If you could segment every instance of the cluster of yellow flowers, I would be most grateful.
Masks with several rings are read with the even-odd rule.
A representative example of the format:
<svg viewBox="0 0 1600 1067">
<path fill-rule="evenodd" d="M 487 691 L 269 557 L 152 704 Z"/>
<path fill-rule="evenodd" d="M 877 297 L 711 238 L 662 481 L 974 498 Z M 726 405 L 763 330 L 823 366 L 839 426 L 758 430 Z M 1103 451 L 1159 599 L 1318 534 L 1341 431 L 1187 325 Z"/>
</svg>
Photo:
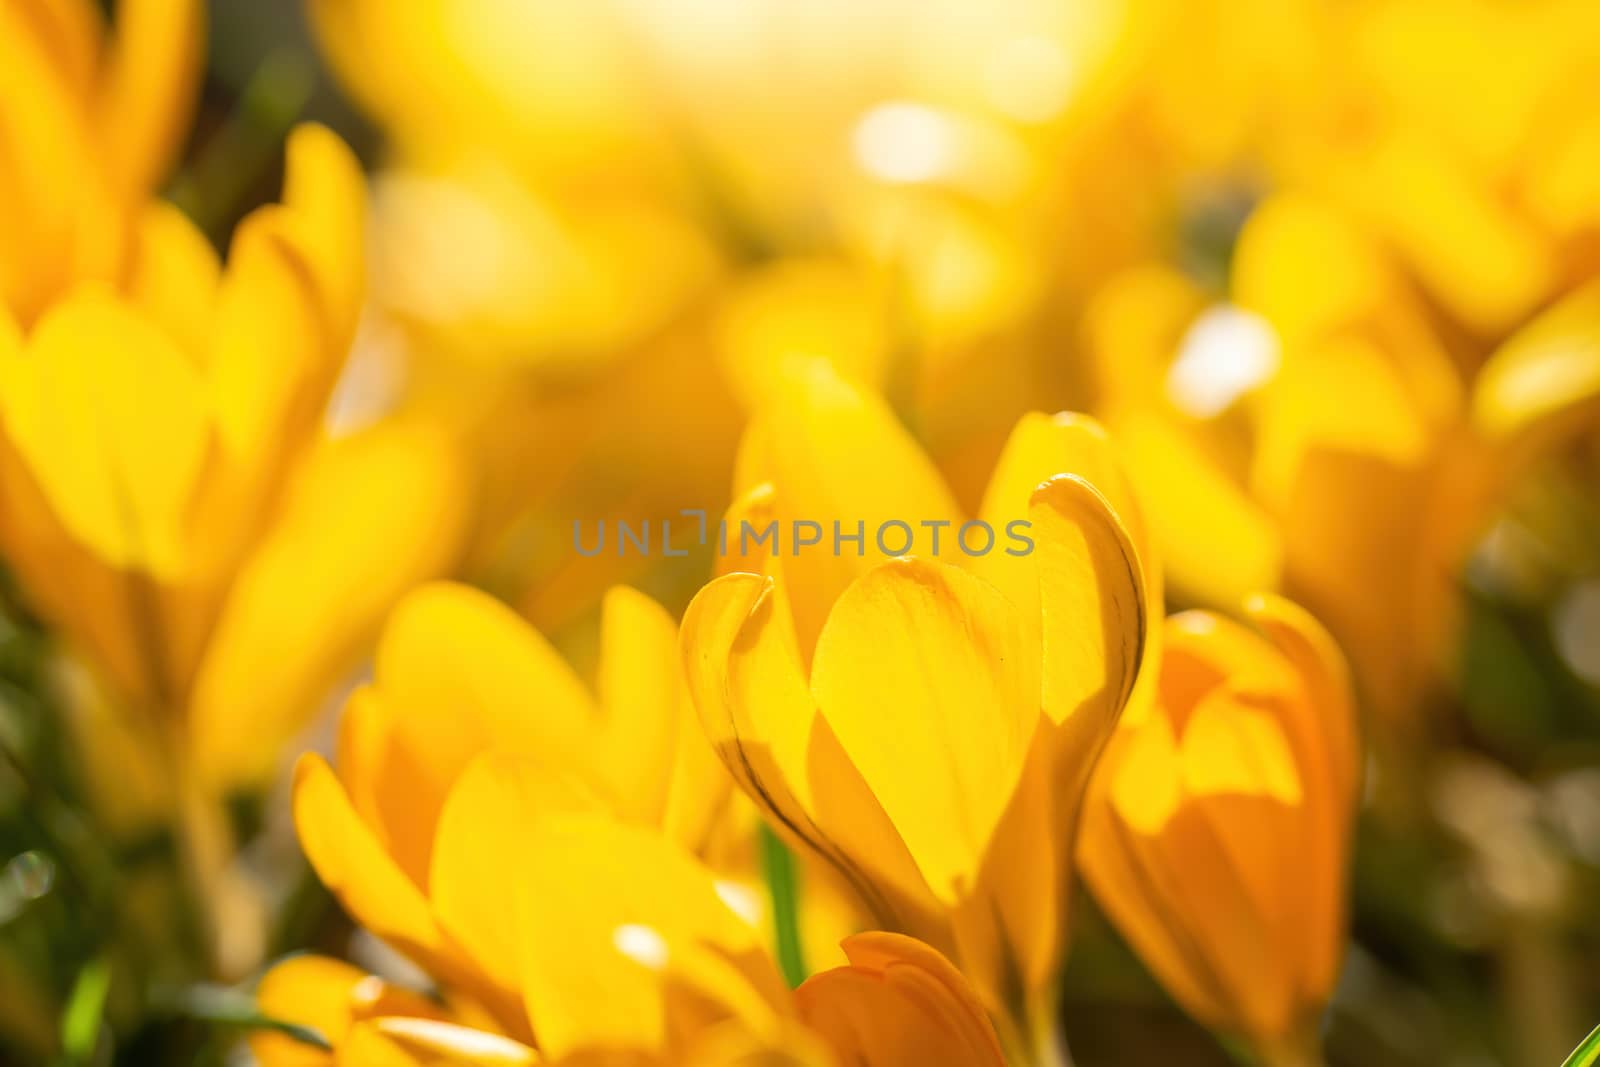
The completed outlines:
<svg viewBox="0 0 1600 1067">
<path fill-rule="evenodd" d="M 1037 0 L 782 4 L 311 0 L 308 12 L 333 67 L 389 139 L 371 182 L 338 134 L 310 123 L 288 135 L 282 200 L 249 213 L 223 256 L 157 189 L 182 149 L 204 55 L 199 0 L 122 0 L 109 23 L 91 0 L 0 0 L 0 558 L 57 642 L 62 711 L 106 827 L 172 826 L 202 928 L 206 976 L 231 981 L 268 963 L 263 931 L 275 902 L 242 861 L 230 796 L 269 790 L 330 700 L 342 703 L 332 760 L 299 754 L 288 801 L 305 858 L 348 915 L 415 966 L 375 973 L 327 955 L 289 955 L 259 979 L 262 1065 L 1065 1065 L 1060 1000 L 1078 880 L 1180 1008 L 1266 1067 L 1313 1065 L 1347 941 L 1346 888 L 1367 756 L 1357 705 L 1380 748 L 1423 745 L 1453 678 L 1461 571 L 1527 471 L 1594 435 L 1600 377 L 1600 21 L 1591 3 Z M 573 524 L 675 519 L 722 512 L 728 538 L 684 553 L 575 552 Z M 903 552 L 867 533 L 840 551 L 838 529 L 905 529 Z M 815 548 L 738 532 L 832 530 Z M 359 424 L 329 416 L 337 391 L 362 391 Z M 1021 524 L 1026 552 L 993 542 Z M 785 876 L 755 854 L 798 858 Z"/>
</svg>

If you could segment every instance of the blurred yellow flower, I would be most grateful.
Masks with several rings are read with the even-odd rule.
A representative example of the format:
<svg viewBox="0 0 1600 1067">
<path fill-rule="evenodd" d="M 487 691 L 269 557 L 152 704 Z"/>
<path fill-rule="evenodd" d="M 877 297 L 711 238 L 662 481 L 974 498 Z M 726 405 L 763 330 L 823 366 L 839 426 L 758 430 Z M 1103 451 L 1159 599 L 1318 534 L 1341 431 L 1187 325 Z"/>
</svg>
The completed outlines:
<svg viewBox="0 0 1600 1067">
<path fill-rule="evenodd" d="M 6 233 L 0 243 L 0 302 L 25 326 L 76 281 L 97 280 L 120 284 L 155 267 L 173 237 L 171 211 L 146 199 L 167 171 L 184 136 L 201 67 L 205 8 L 198 0 L 132 0 L 117 5 L 114 30 L 106 25 L 101 5 L 88 0 L 15 0 L 0 6 L 0 195 L 7 205 Z"/>
<path fill-rule="evenodd" d="M 167 718 L 190 734 L 197 771 L 218 788 L 270 772 L 277 745 L 311 711 L 395 594 L 447 562 L 460 520 L 459 475 L 440 438 L 421 429 L 395 425 L 335 441 L 318 438 L 320 415 L 354 329 L 361 288 L 361 179 L 355 160 L 333 133 L 308 125 L 292 135 L 284 204 L 257 211 L 240 227 L 225 269 L 196 232 L 174 212 L 156 269 L 124 295 L 91 283 L 54 303 L 30 330 L 0 324 L 0 483 L 6 504 L 0 539 L 32 602 L 102 676 L 125 713 Z"/>
<path fill-rule="evenodd" d="M 1177 201 L 1172 167 L 1146 167 L 1144 142 L 1127 133 L 1151 118 L 1130 73 L 1180 43 L 1164 29 L 1171 5 L 1140 0 L 911 3 L 751 3 L 734 15 L 718 4 L 412 3 L 401 9 L 371 0 L 316 0 L 309 7 L 336 72 L 386 133 L 392 150 L 375 179 L 375 305 L 396 328 L 385 356 L 406 367 L 405 403 L 447 411 L 483 444 L 487 502 L 472 568 L 546 630 L 570 623 L 611 583 L 649 584 L 675 608 L 694 589 L 700 563 L 577 561 L 551 553 L 570 516 L 662 520 L 683 507 L 724 508 L 731 446 L 745 414 L 793 356 L 828 358 L 903 409 L 961 500 L 973 506 L 1010 427 L 1027 410 L 1065 406 L 1078 366 L 1063 356 L 1061 320 L 1095 277 L 1161 245 Z M 1194 130 L 1188 113 L 1160 127 Z"/>
<path fill-rule="evenodd" d="M 1447 344 L 1417 293 L 1374 236 L 1346 213 L 1314 197 L 1284 192 L 1258 206 L 1240 236 L 1233 263 L 1230 302 L 1212 305 L 1199 287 L 1164 267 L 1127 273 L 1105 289 L 1088 320 L 1102 385 L 1099 411 L 1116 432 L 1179 599 L 1223 607 L 1259 589 L 1280 589 L 1306 603 L 1333 630 L 1354 665 L 1363 695 L 1390 726 L 1412 725 L 1450 660 L 1460 570 L 1520 471 L 1561 439 L 1594 424 L 1595 398 L 1600 395 L 1600 291 L 1591 283 L 1573 291 L 1500 344 L 1475 371 Z"/>
<path fill-rule="evenodd" d="M 936 951 L 908 937 L 884 933 L 859 934 L 844 943 L 849 964 L 814 975 L 790 995 L 750 926 L 730 907 L 712 873 L 657 831 L 509 793 L 496 799 L 510 804 L 496 816 L 517 829 L 515 839 L 480 832 L 446 862 L 471 861 L 480 875 L 477 920 L 497 923 L 519 993 L 511 1020 L 487 1020 L 398 991 L 341 963 L 314 957 L 287 959 L 264 978 L 258 994 L 262 1011 L 272 1018 L 314 1028 L 334 1049 L 330 1056 L 285 1035 L 263 1034 L 252 1042 L 265 1067 L 308 1067 L 335 1062 L 394 1063 L 705 1065 L 752 1063 L 888 1067 L 911 1063 L 960 1067 L 999 1067 L 1003 1062 L 993 1028 L 963 976 Z"/>
<path fill-rule="evenodd" d="M 1319 1015 L 1334 987 L 1343 953 L 1346 873 L 1361 763 L 1346 667 L 1330 637 L 1309 615 L 1281 598 L 1256 598 L 1249 609 L 1264 638 L 1224 617 L 1196 610 L 1168 618 L 1153 714 L 1119 728 L 1095 772 L 1079 841 L 1079 863 L 1096 899 L 1173 997 L 1202 1024 L 1245 1040 L 1266 1065 L 1317 1063 Z"/>
<path fill-rule="evenodd" d="M 51 303 L 30 326 L 0 315 L 0 547 L 32 606 L 60 633 L 80 669 L 69 713 L 112 826 L 176 816 L 187 863 L 209 909 L 223 969 L 251 965 L 253 924 L 220 916 L 232 898 L 219 884 L 232 850 L 219 798 L 232 787 L 261 785 L 279 768 L 284 745 L 325 701 L 395 596 L 453 560 L 465 512 L 461 471 L 442 435 L 423 426 L 392 424 L 333 440 L 319 433 L 322 412 L 354 331 L 361 296 L 363 184 L 356 160 L 327 129 L 306 125 L 290 136 L 284 204 L 259 209 L 240 226 L 225 267 L 202 236 L 175 209 L 157 208 L 161 226 L 144 234 L 138 266 L 123 291 L 88 281 Z"/>
<path fill-rule="evenodd" d="M 491 875 L 495 865 L 528 847 L 520 842 L 522 809 L 599 810 L 654 829 L 692 853 L 704 847 L 729 787 L 687 704 L 677 659 L 675 623 L 657 604 L 633 590 L 615 587 L 605 597 L 596 695 L 592 694 L 555 650 L 510 608 L 467 586 L 436 584 L 413 591 L 393 612 L 380 640 L 373 682 L 352 695 L 340 727 L 337 776 L 319 756 L 305 756 L 295 774 L 294 814 L 302 845 L 318 875 L 356 918 L 497 1019 L 511 1037 L 530 1038 L 518 1004 L 517 947 L 507 928 L 493 924 L 510 907 L 503 878 Z"/>
<path fill-rule="evenodd" d="M 1413 4 L 1333 5 L 1314 67 L 1322 98 L 1273 148 L 1273 165 L 1286 185 L 1323 195 L 1375 231 L 1446 316 L 1472 337 L 1492 344 L 1594 272 L 1594 241 L 1600 234 L 1600 185 L 1595 176 L 1600 130 L 1594 107 L 1600 96 L 1600 15 L 1584 0 L 1553 0 L 1508 6 L 1488 0 L 1432 0 Z"/>
<path fill-rule="evenodd" d="M 1129 697 L 1145 640 L 1146 581 L 1141 575 L 1138 518 L 1108 442 L 1096 424 L 1077 416 L 1029 416 L 1018 425 L 992 479 L 978 520 L 964 520 L 929 462 L 878 398 L 856 391 L 820 362 L 796 374 L 784 399 L 760 412 L 742 456 L 748 488 L 729 513 L 730 570 L 698 594 L 683 620 L 683 651 L 699 713 L 734 777 L 786 834 L 835 866 L 880 923 L 948 948 L 999 1020 L 1012 1054 L 1024 1063 L 1052 1056 L 1053 989 L 1062 954 L 1072 832 L 1089 769 Z M 762 551 L 743 545 L 746 528 L 789 530 L 798 522 L 865 535 L 853 544 Z M 1028 522 L 1033 551 L 1004 551 L 994 535 L 985 553 L 962 547 Z M 897 524 L 907 544 L 886 548 L 874 534 Z"/>
</svg>

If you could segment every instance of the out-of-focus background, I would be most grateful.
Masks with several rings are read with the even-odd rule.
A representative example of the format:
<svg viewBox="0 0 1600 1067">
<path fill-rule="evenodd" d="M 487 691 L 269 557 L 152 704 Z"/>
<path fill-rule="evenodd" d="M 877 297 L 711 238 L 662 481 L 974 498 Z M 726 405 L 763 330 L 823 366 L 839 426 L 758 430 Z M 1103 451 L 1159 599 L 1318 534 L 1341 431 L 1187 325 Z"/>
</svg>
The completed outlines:
<svg viewBox="0 0 1600 1067">
<path fill-rule="evenodd" d="M 1351 947 L 1327 1025 L 1331 1064 L 1555 1065 L 1600 1017 L 1600 437 L 1594 430 L 1600 316 L 1600 13 L 1583 0 L 1246 0 L 817 0 L 312 0 L 311 4 L 218 0 L 210 5 L 199 108 L 164 192 L 221 249 L 246 213 L 279 196 L 287 130 L 308 118 L 332 126 L 358 153 L 368 176 L 368 295 L 352 354 L 325 416 L 335 435 L 398 418 L 440 425 L 468 455 L 474 505 L 454 573 L 506 599 L 578 663 L 593 660 L 600 593 L 622 580 L 678 612 L 711 572 L 708 554 L 586 558 L 572 551 L 572 523 L 658 520 L 728 505 L 745 417 L 782 387 L 784 367 L 818 358 L 884 395 L 972 510 L 1008 431 L 1027 410 L 1094 412 L 1122 445 L 1166 562 L 1169 607 L 1233 607 L 1251 589 L 1283 589 L 1325 620 L 1353 661 L 1370 752 L 1354 862 Z M 279 779 L 229 800 L 244 893 L 226 966 L 196 965 L 185 915 L 171 913 L 172 833 L 135 817 L 146 771 L 70 728 L 51 637 L 9 581 L 0 629 L 0 1063 L 96 1062 L 100 1019 L 113 1020 L 119 1064 L 240 1062 L 249 975 L 283 952 L 307 947 L 393 963 L 345 918 L 298 857 Z M 1228 1063 L 1226 1051 L 1173 1005 L 1082 892 L 1078 894 L 1063 1024 L 1078 1064 Z M 325 723 L 292 747 L 327 746 Z"/>
</svg>

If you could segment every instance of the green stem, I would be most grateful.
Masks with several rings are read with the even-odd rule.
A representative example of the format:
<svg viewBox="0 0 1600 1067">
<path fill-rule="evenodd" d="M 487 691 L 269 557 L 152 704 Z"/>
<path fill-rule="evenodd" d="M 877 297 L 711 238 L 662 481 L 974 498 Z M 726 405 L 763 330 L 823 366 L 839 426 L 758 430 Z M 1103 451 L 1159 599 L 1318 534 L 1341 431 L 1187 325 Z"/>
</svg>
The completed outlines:
<svg viewBox="0 0 1600 1067">
<path fill-rule="evenodd" d="M 251 186 L 261 178 L 290 127 L 304 109 L 315 87 L 315 65 L 307 55 L 292 48 L 271 52 L 250 77 L 227 119 L 189 168 L 175 177 L 168 195 L 205 232 L 220 244 L 227 226 L 249 195 Z"/>
<path fill-rule="evenodd" d="M 791 987 L 796 987 L 807 978 L 799 930 L 797 873 L 793 854 L 768 826 L 760 828 L 760 857 L 763 876 L 768 888 L 776 942 L 776 952 L 781 971 Z"/>
</svg>

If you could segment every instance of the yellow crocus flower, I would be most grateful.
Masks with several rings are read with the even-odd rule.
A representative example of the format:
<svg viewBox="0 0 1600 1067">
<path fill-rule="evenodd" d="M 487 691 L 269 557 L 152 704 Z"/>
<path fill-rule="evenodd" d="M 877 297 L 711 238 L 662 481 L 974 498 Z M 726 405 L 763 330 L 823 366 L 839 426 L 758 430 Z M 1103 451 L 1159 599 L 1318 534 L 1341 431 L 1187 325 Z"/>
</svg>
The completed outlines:
<svg viewBox="0 0 1600 1067">
<path fill-rule="evenodd" d="M 279 767 L 282 751 L 353 663 L 390 602 L 413 583 L 447 568 L 457 549 L 465 507 L 461 471 L 443 434 L 426 426 L 394 423 L 334 439 L 319 433 L 323 409 L 353 335 L 361 299 L 364 186 L 356 159 L 334 133 L 307 125 L 290 135 L 284 201 L 258 210 L 240 225 L 225 265 L 191 224 L 171 207 L 151 208 L 160 225 L 144 234 L 136 269 L 123 287 L 86 281 L 50 303 L 31 324 L 0 314 L 0 549 L 33 608 L 62 635 L 74 669 L 68 711 L 113 827 L 175 817 L 187 867 L 209 910 L 217 966 L 225 972 L 252 965 L 254 923 L 222 913 L 252 893 L 224 887 L 232 849 L 219 797 L 235 787 L 260 787 Z M 151 791 L 141 798 L 129 784 L 142 781 Z"/>
<path fill-rule="evenodd" d="M 1215 613 L 1191 611 L 1168 618 L 1152 715 L 1118 729 L 1095 773 L 1078 846 L 1081 869 L 1102 908 L 1180 1005 L 1207 1027 L 1242 1038 L 1263 1063 L 1284 1067 L 1318 1062 L 1318 1020 L 1337 979 L 1344 943 L 1344 891 L 1361 762 L 1346 667 L 1330 636 L 1305 612 L 1281 598 L 1255 598 L 1249 608 L 1259 634 Z"/>
<path fill-rule="evenodd" d="M 820 362 L 797 374 L 787 396 L 760 414 L 744 450 L 744 474 L 752 484 L 728 514 L 730 570 L 699 593 L 683 620 L 683 647 L 696 707 L 734 777 L 786 834 L 835 866 L 880 922 L 947 948 L 980 991 L 1020 1063 L 1053 1055 L 1053 984 L 1063 953 L 1072 832 L 1090 767 L 1129 697 L 1144 645 L 1147 580 L 1142 576 L 1137 513 L 1103 432 L 1079 416 L 1029 416 L 1017 426 L 998 465 L 979 514 L 1001 536 L 1015 521 L 1031 522 L 1032 552 L 967 554 L 958 548 L 964 519 L 930 462 L 879 399 L 851 387 Z M 861 522 L 866 539 L 835 554 L 832 546 L 749 549 L 744 530 L 837 522 L 848 532 Z M 874 532 L 903 522 L 908 545 L 880 546 Z"/>
<path fill-rule="evenodd" d="M 147 237 L 159 241 L 172 225 L 164 208 L 147 206 L 147 198 L 170 166 L 185 133 L 200 70 L 204 32 L 204 5 L 194 0 L 137 0 L 117 5 L 114 31 L 93 0 L 9 0 L 0 6 L 0 191 L 7 205 L 7 230 L 0 244 L 0 303 L 27 325 L 76 281 L 95 279 L 120 284 L 155 252 L 143 250 Z"/>
<path fill-rule="evenodd" d="M 1211 305 L 1199 287 L 1160 267 L 1126 274 L 1105 290 L 1089 317 L 1102 387 L 1099 410 L 1116 432 L 1179 598 L 1213 606 L 1231 605 L 1257 589 L 1279 589 L 1303 602 L 1330 626 L 1351 659 L 1363 694 L 1390 727 L 1416 726 L 1418 709 L 1446 673 L 1457 602 L 1454 581 L 1520 471 L 1556 444 L 1593 426 L 1600 380 L 1600 292 L 1592 283 L 1576 289 L 1499 344 L 1477 368 L 1443 341 L 1407 278 L 1364 226 L 1323 199 L 1286 192 L 1266 201 L 1250 216 L 1235 251 L 1229 304 Z"/>
<path fill-rule="evenodd" d="M 342 721 L 337 752 L 338 774 L 320 757 L 305 756 L 296 770 L 293 806 L 302 845 L 316 872 L 355 917 L 496 1017 L 511 1036 L 529 1038 L 518 1004 L 517 949 L 507 930 L 487 921 L 506 908 L 503 882 L 472 861 L 502 862 L 477 851 L 487 843 L 516 851 L 518 798 L 563 808 L 594 809 L 655 829 L 690 852 L 704 847 L 729 788 L 692 714 L 679 675 L 676 626 L 664 610 L 640 593 L 618 586 L 604 599 L 596 693 L 592 693 L 540 634 L 501 602 L 463 585 L 435 584 L 415 590 L 394 609 L 378 644 L 374 681 L 351 696 Z"/>
<path fill-rule="evenodd" d="M 500 922 L 520 994 L 510 1029 L 407 994 L 335 961 L 308 956 L 284 961 L 262 980 L 260 1006 L 272 1018 L 315 1028 L 334 1050 L 328 1055 L 284 1035 L 261 1035 L 252 1044 L 266 1067 L 311 1067 L 329 1063 L 626 1064 L 648 1067 L 766 1063 L 813 1067 L 898 1067 L 909 1062 L 937 1067 L 999 1067 L 1003 1062 L 993 1027 L 963 976 L 935 950 L 901 934 L 867 933 L 845 940 L 846 965 L 816 974 L 790 994 L 751 927 L 730 908 L 711 872 L 656 830 L 562 808 L 554 798 L 500 793 L 465 801 L 479 818 L 470 837 L 445 862 L 491 862 L 514 875 L 479 883 L 479 916 Z"/>
</svg>

